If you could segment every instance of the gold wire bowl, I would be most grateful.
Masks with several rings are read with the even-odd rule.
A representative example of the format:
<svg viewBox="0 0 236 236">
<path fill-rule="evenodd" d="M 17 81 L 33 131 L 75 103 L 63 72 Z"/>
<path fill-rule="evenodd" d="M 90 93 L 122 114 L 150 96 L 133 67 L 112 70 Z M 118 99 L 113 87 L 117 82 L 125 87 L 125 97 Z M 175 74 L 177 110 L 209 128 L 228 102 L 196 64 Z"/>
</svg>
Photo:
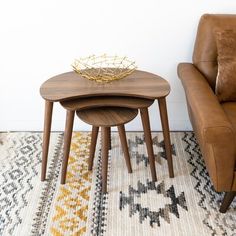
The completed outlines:
<svg viewBox="0 0 236 236">
<path fill-rule="evenodd" d="M 74 71 L 81 75 L 82 77 L 102 83 L 112 82 L 112 81 L 121 79 L 132 73 L 137 67 L 136 68 L 135 62 L 128 60 L 127 57 L 109 56 L 108 57 L 105 53 L 104 55 L 98 56 L 93 55 L 85 58 L 77 59 L 76 59 L 72 65 Z"/>
</svg>

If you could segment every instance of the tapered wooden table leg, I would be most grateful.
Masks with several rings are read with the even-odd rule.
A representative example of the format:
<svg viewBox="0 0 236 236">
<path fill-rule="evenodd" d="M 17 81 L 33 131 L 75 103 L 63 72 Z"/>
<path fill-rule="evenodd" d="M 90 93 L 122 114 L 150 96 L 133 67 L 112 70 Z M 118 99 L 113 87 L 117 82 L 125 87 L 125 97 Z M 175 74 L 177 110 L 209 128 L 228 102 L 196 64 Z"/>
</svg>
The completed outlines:
<svg viewBox="0 0 236 236">
<path fill-rule="evenodd" d="M 51 126 L 52 116 L 53 106 L 53 102 L 45 101 L 45 107 L 44 124 L 43 140 L 42 151 L 42 159 L 41 176 L 41 181 L 44 181 L 46 177 L 47 162 L 49 146 L 50 136 Z"/>
<path fill-rule="evenodd" d="M 98 133 L 99 129 L 99 127 L 93 126 L 92 127 L 91 143 L 90 148 L 90 154 L 88 162 L 88 170 L 92 170 L 94 157 L 95 153 L 96 146 Z"/>
<path fill-rule="evenodd" d="M 230 205 L 234 199 L 234 198 L 236 195 L 236 191 L 230 191 L 232 192 L 227 192 L 225 193 L 224 198 L 222 204 L 220 208 L 220 211 L 221 213 L 225 213 L 228 209 Z"/>
<path fill-rule="evenodd" d="M 102 133 L 101 137 L 102 141 L 102 193 L 107 193 L 107 175 L 108 163 L 108 159 L 109 141 L 109 135 L 110 129 L 107 127 L 102 127 Z"/>
<path fill-rule="evenodd" d="M 70 151 L 70 147 L 72 134 L 74 118 L 75 111 L 73 111 L 67 110 L 67 114 L 66 121 L 64 137 L 64 150 L 62 166 L 61 180 L 61 184 L 65 184 L 68 161 Z"/>
<path fill-rule="evenodd" d="M 127 142 L 126 136 L 125 129 L 124 125 L 120 125 L 119 127 L 118 125 L 118 130 L 119 134 L 122 147 L 124 154 L 125 159 L 127 168 L 129 173 L 132 173 L 132 169 L 131 165 L 129 152 Z"/>
<path fill-rule="evenodd" d="M 145 140 L 147 148 L 148 155 L 150 166 L 152 178 L 153 181 L 157 181 L 155 165 L 155 161 L 154 157 L 153 146 L 151 134 L 149 118 L 148 109 L 146 108 L 141 108 L 140 111 L 143 127 L 144 130 Z"/>
<path fill-rule="evenodd" d="M 169 127 L 168 120 L 167 110 L 166 105 L 166 101 L 165 97 L 161 98 L 158 98 L 159 109 L 160 113 L 161 121 L 163 132 L 164 139 L 165 149 L 168 165 L 169 173 L 169 177 L 172 178 L 174 177 L 173 165 L 172 158 L 172 149 L 170 139 Z"/>
<path fill-rule="evenodd" d="M 108 147 L 110 151 L 111 149 L 111 127 L 109 127 L 109 131 L 110 129 L 109 134 L 109 139 L 108 137 L 109 142 Z"/>
</svg>

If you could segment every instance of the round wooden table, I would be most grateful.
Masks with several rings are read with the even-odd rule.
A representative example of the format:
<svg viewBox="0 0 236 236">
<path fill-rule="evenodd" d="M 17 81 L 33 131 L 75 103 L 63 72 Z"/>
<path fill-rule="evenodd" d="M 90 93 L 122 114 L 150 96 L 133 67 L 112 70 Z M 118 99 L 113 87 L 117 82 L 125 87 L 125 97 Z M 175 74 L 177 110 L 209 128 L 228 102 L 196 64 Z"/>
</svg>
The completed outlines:
<svg viewBox="0 0 236 236">
<path fill-rule="evenodd" d="M 166 106 L 166 97 L 170 91 L 170 86 L 168 82 L 159 76 L 145 71 L 135 70 L 134 72 L 123 79 L 114 81 L 109 83 L 99 83 L 84 78 L 75 72 L 73 71 L 61 74 L 51 78 L 43 83 L 40 88 L 40 93 L 45 101 L 44 131 L 43 138 L 42 163 L 42 180 L 44 180 L 46 173 L 44 173 L 47 165 L 47 160 L 50 137 L 52 114 L 54 102 L 63 102 L 77 100 L 91 97 L 95 98 L 104 97 L 115 98 L 119 97 L 124 100 L 128 98 L 132 99 L 139 98 L 150 100 L 158 100 L 160 114 L 165 146 L 166 155 L 168 163 L 169 173 L 169 177 L 174 177 L 169 129 L 168 118 Z M 64 155 L 69 155 L 68 138 L 72 131 L 75 110 L 73 110 L 73 105 L 71 109 L 67 110 L 67 114 L 65 131 L 65 141 L 67 144 L 64 150 Z M 146 121 L 147 121 L 145 125 L 149 130 L 150 128 L 148 113 L 145 110 L 143 115 Z M 135 107 L 139 108 L 138 101 L 135 106 Z"/>
</svg>

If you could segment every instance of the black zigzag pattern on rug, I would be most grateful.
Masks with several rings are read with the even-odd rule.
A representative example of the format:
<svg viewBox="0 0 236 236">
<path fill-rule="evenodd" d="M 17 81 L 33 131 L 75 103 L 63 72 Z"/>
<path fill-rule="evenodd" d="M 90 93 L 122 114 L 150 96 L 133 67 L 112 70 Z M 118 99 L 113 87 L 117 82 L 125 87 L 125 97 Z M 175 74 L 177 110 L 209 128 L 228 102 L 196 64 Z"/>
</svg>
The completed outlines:
<svg viewBox="0 0 236 236">
<path fill-rule="evenodd" d="M 103 194 L 102 191 L 102 161 L 101 150 L 100 148 L 97 160 L 96 177 L 95 188 L 95 192 L 94 190 L 95 197 L 93 203 L 93 210 L 92 208 L 93 213 L 93 217 L 91 227 L 91 235 L 97 236 L 101 236 L 104 235 L 106 226 L 106 219 L 108 203 L 108 194 Z M 107 185 L 109 185 L 109 179 L 110 159 L 110 154 L 109 152 L 108 168 Z"/>
<path fill-rule="evenodd" d="M 195 184 L 194 188 L 200 196 L 200 201 L 199 199 L 198 204 L 205 212 L 205 216 L 203 222 L 210 230 L 212 235 L 219 235 L 219 232 L 221 232 L 221 235 L 227 235 L 225 228 L 226 225 L 228 229 L 231 229 L 233 233 L 236 227 L 235 221 L 234 223 L 225 223 L 228 222 L 233 222 L 233 219 L 226 219 L 226 215 L 219 213 L 219 206 L 222 201 L 223 197 L 223 193 L 217 193 L 214 189 L 212 184 L 207 170 L 198 144 L 193 132 L 185 132 L 184 136 L 182 139 L 186 145 L 185 150 L 188 154 L 188 162 L 192 167 L 191 175 L 195 180 L 196 184 Z M 209 217 L 215 214 L 214 220 L 210 222 Z M 236 211 L 236 204 L 231 204 L 231 205 Z M 211 212 L 214 211 L 214 214 Z"/>
<path fill-rule="evenodd" d="M 150 225 L 152 228 L 156 223 L 160 228 L 161 224 L 160 221 L 160 217 L 164 219 L 166 222 L 170 223 L 170 212 L 178 218 L 180 217 L 178 209 L 178 205 L 187 211 L 186 201 L 185 196 L 183 191 L 178 197 L 176 196 L 174 186 L 172 185 L 166 190 L 164 181 L 158 184 L 155 182 L 147 180 L 146 184 L 138 181 L 137 185 L 137 189 L 136 189 L 129 185 L 129 192 L 127 197 L 123 192 L 120 192 L 120 205 L 119 207 L 121 211 L 125 206 L 129 206 L 129 216 L 132 217 L 135 213 L 139 213 L 139 221 L 141 224 L 144 220 L 149 219 Z M 171 202 L 170 204 L 166 204 L 161 208 L 157 211 L 152 211 L 149 207 L 144 207 L 139 203 L 135 203 L 135 198 L 140 198 L 144 194 L 148 194 L 149 191 L 154 191 L 158 194 L 162 194 L 164 198 L 169 198 Z"/>
</svg>

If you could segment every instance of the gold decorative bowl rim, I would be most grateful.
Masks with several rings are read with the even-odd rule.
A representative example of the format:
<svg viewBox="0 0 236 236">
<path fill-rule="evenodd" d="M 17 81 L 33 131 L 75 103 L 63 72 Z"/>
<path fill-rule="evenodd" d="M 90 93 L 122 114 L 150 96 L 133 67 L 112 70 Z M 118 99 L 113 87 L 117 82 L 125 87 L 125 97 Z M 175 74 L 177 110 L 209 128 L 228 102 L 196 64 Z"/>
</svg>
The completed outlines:
<svg viewBox="0 0 236 236">
<path fill-rule="evenodd" d="M 78 59 L 75 59 L 74 63 L 72 64 L 73 70 L 85 78 L 91 80 L 101 83 L 106 83 L 125 78 L 127 76 L 137 69 L 137 66 L 136 66 L 134 61 L 129 60 L 126 56 L 122 57 L 118 56 L 109 56 L 106 54 L 102 54 L 104 55 L 97 56 L 93 55 L 86 57 Z"/>
</svg>

